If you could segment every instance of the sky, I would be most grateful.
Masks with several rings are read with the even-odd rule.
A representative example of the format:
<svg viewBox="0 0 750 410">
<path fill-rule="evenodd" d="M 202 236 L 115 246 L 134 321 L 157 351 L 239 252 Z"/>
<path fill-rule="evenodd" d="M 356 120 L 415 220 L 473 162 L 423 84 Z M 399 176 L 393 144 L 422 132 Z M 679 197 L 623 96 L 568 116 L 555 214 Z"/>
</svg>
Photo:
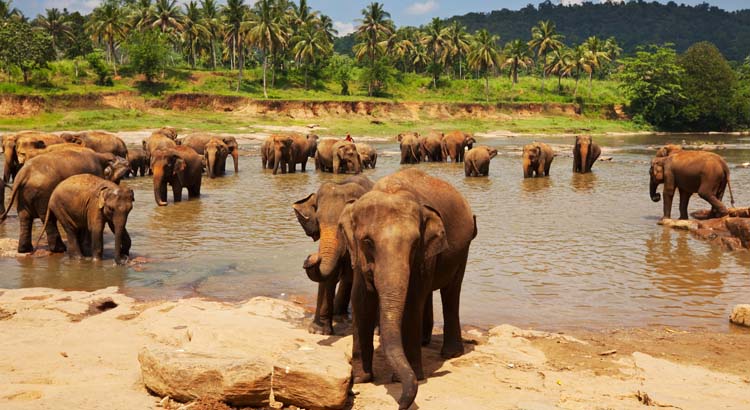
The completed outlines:
<svg viewBox="0 0 750 410">
<path fill-rule="evenodd" d="M 518 9 L 530 4 L 538 4 L 543 0 L 380 0 L 391 15 L 397 25 L 411 25 L 418 26 L 428 22 L 433 17 L 448 17 L 465 14 L 471 12 L 487 12 L 504 8 L 513 9 Z M 372 0 L 308 0 L 308 4 L 314 9 L 319 10 L 333 19 L 340 35 L 344 35 L 353 31 L 362 10 Z M 26 16 L 35 16 L 48 8 L 56 7 L 60 9 L 67 8 L 71 11 L 75 10 L 87 13 L 99 4 L 101 0 L 13 0 L 13 6 L 20 9 Z M 750 0 L 677 0 L 674 2 L 695 5 L 705 2 L 727 10 L 733 10 L 750 8 Z M 564 0 L 568 2 L 579 2 L 583 0 Z M 254 0 L 246 0 L 247 4 Z M 179 0 L 184 4 L 186 0 Z M 219 0 L 221 4 L 226 0 Z M 596 2 L 601 0 L 592 0 Z"/>
</svg>

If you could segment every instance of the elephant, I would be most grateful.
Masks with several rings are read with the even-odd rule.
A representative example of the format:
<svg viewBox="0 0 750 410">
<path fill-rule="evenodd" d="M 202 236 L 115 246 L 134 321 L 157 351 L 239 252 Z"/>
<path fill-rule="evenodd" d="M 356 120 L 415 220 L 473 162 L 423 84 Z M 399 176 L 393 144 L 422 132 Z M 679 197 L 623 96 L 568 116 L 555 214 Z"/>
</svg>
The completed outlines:
<svg viewBox="0 0 750 410">
<path fill-rule="evenodd" d="M 445 134 L 441 141 L 441 145 L 443 160 L 446 161 L 451 158 L 453 162 L 463 162 L 466 148 L 471 149 L 476 141 L 470 134 L 459 131 L 454 131 L 447 134 Z"/>
<path fill-rule="evenodd" d="M 466 177 L 472 177 L 487 176 L 489 173 L 490 162 L 498 153 L 497 149 L 486 146 L 478 146 L 469 150 L 465 155 L 464 167 Z"/>
<path fill-rule="evenodd" d="M 419 143 L 420 134 L 416 132 L 398 133 L 397 140 L 399 143 L 401 154 L 401 159 L 400 164 L 419 164 L 422 160 L 422 152 L 420 148 L 420 141 Z"/>
<path fill-rule="evenodd" d="M 16 156 L 18 160 L 19 166 L 23 166 L 26 161 L 40 154 L 48 147 L 52 145 L 61 144 L 65 142 L 61 137 L 53 134 L 49 134 L 32 131 L 30 132 L 24 132 L 17 134 L 15 147 L 16 151 Z"/>
<path fill-rule="evenodd" d="M 573 172 L 578 173 L 589 173 L 595 161 L 597 160 L 601 153 L 601 149 L 597 144 L 593 142 L 591 136 L 587 135 L 577 136 L 573 152 Z"/>
<path fill-rule="evenodd" d="M 444 160 L 442 148 L 442 140 L 445 134 L 441 133 L 431 133 L 431 134 L 419 137 L 420 147 L 424 161 L 439 162 L 443 162 Z"/>
<path fill-rule="evenodd" d="M 20 225 L 18 250 L 19 254 L 34 251 L 31 239 L 31 228 L 35 218 L 45 218 L 50 196 L 59 183 L 72 176 L 80 174 L 90 174 L 111 179 L 124 175 L 129 167 L 126 161 L 118 160 L 114 155 L 107 153 L 97 153 L 89 149 L 78 147 L 78 149 L 59 150 L 36 156 L 27 161 L 18 173 L 14 183 L 9 204 L 0 217 L 0 224 L 5 220 L 13 203 L 17 198 L 17 212 Z M 65 246 L 61 240 L 56 226 L 50 225 L 46 227 L 47 237 L 51 252 L 64 252 Z M 0 190 L 0 204 L 4 199 L 4 190 Z"/>
<path fill-rule="evenodd" d="M 363 168 L 367 168 L 374 169 L 376 165 L 378 156 L 377 151 L 375 148 L 368 144 L 360 143 L 356 143 L 356 148 L 360 157 L 360 161 Z"/>
<path fill-rule="evenodd" d="M 672 202 L 676 188 L 680 193 L 680 219 L 688 219 L 688 206 L 691 195 L 697 193 L 703 199 L 711 204 L 711 217 L 721 217 L 729 213 L 722 201 L 725 190 L 729 186 L 730 200 L 734 207 L 734 200 L 731 189 L 729 167 L 722 157 L 714 153 L 699 151 L 681 151 L 665 157 L 657 157 L 652 160 L 650 171 L 650 196 L 653 202 L 661 201 L 661 194 L 657 193 L 658 184 L 664 184 L 663 220 L 671 218 Z"/>
<path fill-rule="evenodd" d="M 154 195 L 156 203 L 160 206 L 167 206 L 167 184 L 171 185 L 175 203 L 182 201 L 182 188 L 188 188 L 188 198 L 192 199 L 200 197 L 201 182 L 203 167 L 203 158 L 191 148 L 186 146 L 176 146 L 173 148 L 156 150 L 152 155 L 150 166 L 153 173 Z"/>
<path fill-rule="evenodd" d="M 58 221 L 67 235 L 67 247 L 71 257 L 93 256 L 93 260 L 101 260 L 103 252 L 103 233 L 106 223 L 115 236 L 115 260 L 117 264 L 123 265 L 127 260 L 131 246 L 131 239 L 126 228 L 128 216 L 133 207 L 134 193 L 132 189 L 123 187 L 95 175 L 81 174 L 66 179 L 55 188 L 49 200 L 42 235 L 48 225 L 56 225 Z"/>
<path fill-rule="evenodd" d="M 149 170 L 149 165 L 150 159 L 148 153 L 142 149 L 138 148 L 129 148 L 127 159 L 130 165 L 130 170 L 128 175 L 137 176 L 140 172 L 140 176 L 144 176 Z"/>
<path fill-rule="evenodd" d="M 656 157 L 666 157 L 674 153 L 683 151 L 683 150 L 682 146 L 673 144 L 668 144 L 662 147 L 661 147 L 657 150 Z"/>
<path fill-rule="evenodd" d="M 163 150 L 170 149 L 174 148 L 178 146 L 174 139 L 170 138 L 159 132 L 154 132 L 147 138 L 142 141 L 142 147 L 145 152 L 151 157 L 155 151 L 160 149 Z"/>
<path fill-rule="evenodd" d="M 318 283 L 318 292 L 315 316 L 308 329 L 311 333 L 328 335 L 333 334 L 332 320 L 334 316 L 347 314 L 351 291 L 352 273 L 350 261 L 344 241 L 338 234 L 338 220 L 346 204 L 350 201 L 355 200 L 373 188 L 373 182 L 363 176 L 350 176 L 340 183 L 327 182 L 321 185 L 318 191 L 294 203 L 292 207 L 305 233 L 315 241 L 319 241 L 318 252 L 307 257 L 303 265 L 309 278 Z M 336 294 L 336 284 L 339 283 L 339 290 Z"/>
<path fill-rule="evenodd" d="M 153 132 L 152 135 L 159 135 L 165 137 L 174 141 L 176 141 L 178 136 L 177 130 L 173 127 L 165 126 Z"/>
<path fill-rule="evenodd" d="M 329 139 L 324 139 L 318 145 L 318 149 L 316 153 L 316 169 L 326 172 L 332 172 L 337 175 L 340 171 L 358 174 L 362 172 L 362 166 L 358 152 L 354 143 L 345 140 Z"/>
<path fill-rule="evenodd" d="M 97 152 L 104 153 L 108 152 L 123 158 L 127 158 L 128 150 L 126 145 L 122 139 L 115 135 L 107 132 L 99 131 L 85 131 L 76 133 L 64 133 L 60 135 L 66 142 L 78 144 L 91 149 Z"/>
<path fill-rule="evenodd" d="M 299 135 L 292 135 L 293 140 L 291 148 L 291 154 L 292 160 L 288 171 L 294 173 L 296 170 L 296 164 L 301 164 L 301 171 L 305 173 L 308 158 L 314 158 L 317 151 L 318 141 L 319 137 L 314 134 L 309 134 L 305 136 Z"/>
<path fill-rule="evenodd" d="M 234 169 L 235 173 L 238 173 L 238 169 L 239 147 L 236 138 L 231 136 L 225 136 L 223 137 L 216 135 L 205 133 L 195 133 L 187 136 L 176 141 L 179 145 L 183 145 L 191 147 L 200 155 L 204 155 L 205 146 L 212 138 L 216 138 L 222 141 L 227 146 L 229 155 L 231 155 L 233 159 Z M 225 170 L 225 164 L 222 164 L 222 170 Z"/>
<path fill-rule="evenodd" d="M 470 245 L 477 233 L 476 220 L 466 199 L 452 186 L 443 180 L 432 177 L 415 168 L 409 168 L 383 178 L 376 183 L 372 190 L 346 206 L 339 220 L 339 229 L 345 239 L 353 270 L 352 306 L 354 319 L 352 362 L 354 384 L 372 381 L 373 335 L 375 326 L 379 324 L 381 345 L 390 364 L 402 385 L 399 409 L 407 409 L 413 402 L 417 393 L 417 380 L 424 378 L 421 356 L 421 344 L 428 343 L 432 328 L 432 291 L 440 288 L 444 318 L 444 339 L 441 355 L 447 358 L 460 356 L 463 352 L 459 314 L 460 292 Z"/>
<path fill-rule="evenodd" d="M 229 148 L 220 138 L 212 138 L 205 146 L 204 153 L 204 157 L 209 177 L 214 178 L 225 174 L 225 168 L 226 160 L 229 154 Z"/>
<path fill-rule="evenodd" d="M 549 176 L 550 167 L 554 159 L 554 152 L 550 146 L 544 143 L 535 141 L 524 146 L 522 155 L 523 159 L 522 163 L 524 178 Z"/>
<path fill-rule="evenodd" d="M 283 175 L 289 170 L 294 167 L 292 160 L 292 151 L 293 138 L 288 135 L 270 135 L 264 142 L 261 147 L 262 165 L 264 169 L 268 169 L 273 168 L 273 173 L 275 176 L 280 168 Z"/>
<path fill-rule="evenodd" d="M 10 183 L 12 178 L 14 178 L 20 168 L 15 149 L 17 136 L 14 134 L 6 134 L 2 136 L 2 150 L 4 157 L 4 162 L 3 181 L 6 183 Z"/>
</svg>

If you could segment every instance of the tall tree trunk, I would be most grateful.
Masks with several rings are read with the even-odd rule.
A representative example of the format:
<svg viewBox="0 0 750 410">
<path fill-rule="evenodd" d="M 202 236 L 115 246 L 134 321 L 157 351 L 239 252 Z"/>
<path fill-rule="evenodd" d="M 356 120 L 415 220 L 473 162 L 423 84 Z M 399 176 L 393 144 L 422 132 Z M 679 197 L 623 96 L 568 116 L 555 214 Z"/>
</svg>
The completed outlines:
<svg viewBox="0 0 750 410">
<path fill-rule="evenodd" d="M 212 64 L 213 70 L 216 70 L 216 65 L 217 67 L 216 60 L 216 53 L 214 36 L 212 35 L 211 41 L 212 59 Z"/>
<path fill-rule="evenodd" d="M 577 94 L 579 83 L 580 75 L 579 73 L 576 77 L 575 87 L 574 92 L 574 98 L 578 97 L 577 96 Z"/>
<path fill-rule="evenodd" d="M 541 91 L 543 95 L 545 91 L 545 86 L 546 72 L 545 68 L 546 62 L 546 52 L 542 54 L 542 74 Z"/>
<path fill-rule="evenodd" d="M 459 54 L 459 79 L 463 80 L 462 63 L 462 57 L 460 53 Z"/>
<path fill-rule="evenodd" d="M 236 35 L 232 35 L 232 54 L 230 64 L 230 69 L 234 71 L 235 66 L 236 56 Z"/>
<path fill-rule="evenodd" d="M 591 97 L 592 89 L 592 80 L 594 69 L 593 71 L 593 68 L 589 74 L 589 97 Z"/>
<path fill-rule="evenodd" d="M 238 93 L 240 90 L 241 82 L 242 82 L 244 63 L 244 47 L 240 47 L 239 54 L 238 75 L 238 80 L 236 90 Z M 242 41 L 238 41 L 239 44 Z"/>
<path fill-rule="evenodd" d="M 110 49 L 111 57 L 112 65 L 113 63 L 114 76 L 118 76 L 117 69 L 117 64 L 116 57 L 114 51 L 114 45 L 112 41 L 110 41 L 108 49 L 109 48 Z"/>
<path fill-rule="evenodd" d="M 264 96 L 267 100 L 268 96 L 267 94 L 266 75 L 268 58 L 264 50 L 263 55 L 263 86 Z"/>
<path fill-rule="evenodd" d="M 306 63 L 305 68 L 305 90 L 308 90 L 308 68 Z"/>
<path fill-rule="evenodd" d="M 485 79 L 485 84 L 486 98 L 486 102 L 489 103 L 489 70 L 486 74 Z"/>
</svg>

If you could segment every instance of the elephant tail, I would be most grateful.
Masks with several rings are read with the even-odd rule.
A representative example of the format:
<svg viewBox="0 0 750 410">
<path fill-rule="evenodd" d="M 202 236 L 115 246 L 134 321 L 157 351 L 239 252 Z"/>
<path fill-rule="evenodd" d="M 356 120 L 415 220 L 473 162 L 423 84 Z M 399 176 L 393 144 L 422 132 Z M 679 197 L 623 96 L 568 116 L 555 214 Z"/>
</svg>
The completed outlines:
<svg viewBox="0 0 750 410">
<path fill-rule="evenodd" d="M 473 160 L 471 161 L 471 165 L 473 169 L 476 176 L 481 176 L 482 174 L 479 169 L 477 165 L 477 161 Z"/>
<path fill-rule="evenodd" d="M 48 206 L 44 220 L 44 224 L 43 225 L 39 236 L 36 242 L 35 247 L 37 249 L 39 248 L 39 244 L 41 241 L 46 232 L 47 225 L 48 225 L 51 208 L 52 207 Z"/>
<path fill-rule="evenodd" d="M 730 197 L 730 202 L 732 207 L 736 206 L 735 205 L 735 202 L 733 196 L 729 175 L 727 173 L 727 186 L 729 191 Z"/>
<path fill-rule="evenodd" d="M 0 217 L 0 223 L 3 223 L 6 219 L 9 212 L 18 194 L 18 192 L 22 184 L 17 181 L 13 183 L 13 188 L 10 200 L 7 207 Z"/>
</svg>

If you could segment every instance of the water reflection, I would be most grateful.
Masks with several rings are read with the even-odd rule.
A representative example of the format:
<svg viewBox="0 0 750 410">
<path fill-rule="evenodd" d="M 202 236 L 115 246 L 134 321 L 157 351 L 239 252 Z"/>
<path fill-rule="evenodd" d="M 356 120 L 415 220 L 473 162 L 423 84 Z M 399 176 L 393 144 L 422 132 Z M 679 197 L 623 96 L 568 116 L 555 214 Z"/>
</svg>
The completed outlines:
<svg viewBox="0 0 750 410">
<path fill-rule="evenodd" d="M 594 190 L 598 177 L 595 171 L 594 172 L 583 174 L 573 173 L 571 179 L 571 186 L 574 191 L 585 193 L 590 193 Z"/>
<path fill-rule="evenodd" d="M 521 179 L 521 189 L 524 194 L 529 194 L 534 195 L 542 193 L 553 187 L 553 182 L 551 178 L 547 177 L 543 177 L 539 178 L 525 178 Z"/>
</svg>

